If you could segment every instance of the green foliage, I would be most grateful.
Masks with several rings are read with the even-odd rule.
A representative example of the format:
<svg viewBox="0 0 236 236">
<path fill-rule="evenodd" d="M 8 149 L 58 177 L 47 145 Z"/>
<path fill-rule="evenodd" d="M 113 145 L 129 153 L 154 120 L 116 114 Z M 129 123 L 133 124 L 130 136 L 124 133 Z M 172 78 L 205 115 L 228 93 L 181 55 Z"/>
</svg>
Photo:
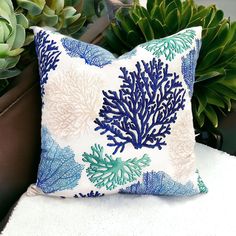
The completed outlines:
<svg viewBox="0 0 236 236">
<path fill-rule="evenodd" d="M 143 168 L 149 166 L 150 162 L 150 158 L 146 154 L 140 159 L 135 158 L 124 161 L 120 158 L 113 159 L 112 155 L 104 154 L 104 149 L 101 145 L 95 145 L 91 147 L 92 152 L 91 154 L 85 153 L 83 155 L 83 161 L 89 163 L 90 166 L 86 169 L 87 175 L 91 182 L 94 183 L 97 188 L 106 187 L 107 190 L 112 190 L 120 185 L 124 185 L 131 182 L 135 181 L 137 178 L 141 176 Z"/>
<path fill-rule="evenodd" d="M 201 49 L 196 72 L 196 80 L 192 102 L 195 126 L 198 130 L 206 124 L 211 123 L 214 127 L 218 127 L 218 116 L 220 112 L 225 113 L 231 110 L 231 101 L 236 99 L 236 22 L 231 23 L 229 19 L 225 19 L 223 11 L 217 9 L 215 5 L 205 6 L 199 6 L 192 0 L 147 0 L 147 9 L 141 6 L 137 3 L 133 6 L 129 8 L 120 8 L 117 12 L 114 20 L 108 30 L 104 33 L 105 39 L 104 46 L 119 55 L 131 50 L 136 46 L 149 40 L 162 38 L 176 33 L 186 28 L 197 26 L 202 26 L 203 30 L 202 49 Z"/>
<path fill-rule="evenodd" d="M 81 17 L 81 14 L 74 8 L 82 1 L 74 0 L 21 0 L 17 0 L 18 8 L 18 12 L 20 11 L 26 16 L 29 21 L 30 25 L 45 26 L 53 27 L 58 30 L 68 35 L 72 35 L 76 33 L 80 30 L 86 20 L 85 16 Z"/>
<path fill-rule="evenodd" d="M 33 36 L 32 31 L 28 29 L 31 26 L 45 26 L 52 27 L 63 34 L 71 36 L 78 39 L 87 29 L 89 24 L 93 22 L 103 15 L 108 14 L 109 6 L 116 5 L 116 1 L 112 2 L 107 0 L 1 0 L 0 3 L 0 97 L 4 92 L 6 87 L 8 86 L 9 82 L 8 78 L 14 77 L 20 73 L 35 57 L 35 52 L 33 44 Z"/>
<path fill-rule="evenodd" d="M 58 31 L 64 34 L 77 38 L 79 38 L 84 31 L 88 23 L 90 23 L 92 17 L 95 13 L 94 7 L 98 13 L 99 1 L 93 0 L 88 1 L 80 0 L 2 0 L 0 3 L 0 93 L 1 95 L 10 82 L 6 79 L 17 76 L 34 58 L 33 36 L 32 31 L 28 29 L 31 26 L 46 26 L 53 27 Z M 88 9 L 92 9 L 92 15 L 87 18 L 85 14 L 88 12 Z"/>
<path fill-rule="evenodd" d="M 28 22 L 24 15 L 15 13 L 11 0 L 0 1 L 0 79 L 6 79 L 17 75 L 21 72 L 17 69 L 15 67 L 18 62 L 20 58 L 20 54 L 23 52 L 23 48 L 25 41 L 26 35 L 25 30 L 28 26 Z M 7 84 L 7 82 L 0 80 L 0 88 L 3 89 Z"/>
</svg>

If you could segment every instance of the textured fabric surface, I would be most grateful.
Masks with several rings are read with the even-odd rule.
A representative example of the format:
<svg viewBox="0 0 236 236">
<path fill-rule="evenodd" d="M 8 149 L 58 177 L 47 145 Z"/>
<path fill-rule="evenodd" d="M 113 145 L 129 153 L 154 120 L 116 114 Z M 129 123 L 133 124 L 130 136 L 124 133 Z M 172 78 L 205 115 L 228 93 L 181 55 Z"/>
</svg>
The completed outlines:
<svg viewBox="0 0 236 236">
<path fill-rule="evenodd" d="M 195 168 L 194 145 L 195 141 L 191 105 L 191 100 L 195 75 L 195 69 L 201 45 L 201 27 L 196 27 L 183 30 L 176 34 L 162 39 L 155 40 L 139 45 L 130 52 L 118 58 L 99 46 L 85 43 L 42 28 L 34 27 L 36 51 L 38 56 L 42 99 L 42 151 L 36 186 L 31 193 L 43 193 L 65 197 L 93 197 L 120 192 L 124 193 L 180 196 L 184 195 L 188 196 L 208 191 Z"/>
<path fill-rule="evenodd" d="M 94 235 L 99 236 L 141 236 L 145 235 L 152 236 L 156 235 L 169 236 L 220 236 L 224 235 L 231 236 L 236 236 L 235 216 L 236 206 L 235 202 L 236 190 L 233 186 L 236 178 L 236 158 L 224 153 L 197 143 L 195 150 L 197 158 L 197 166 L 201 169 L 201 173 L 205 180 L 209 188 L 209 193 L 205 195 L 186 198 L 127 195 L 114 195 L 93 199 L 61 199 L 53 197 L 49 198 L 42 196 L 29 197 L 23 195 L 2 235 L 5 236 L 54 236 L 59 234 L 65 236 L 90 236 Z"/>
</svg>

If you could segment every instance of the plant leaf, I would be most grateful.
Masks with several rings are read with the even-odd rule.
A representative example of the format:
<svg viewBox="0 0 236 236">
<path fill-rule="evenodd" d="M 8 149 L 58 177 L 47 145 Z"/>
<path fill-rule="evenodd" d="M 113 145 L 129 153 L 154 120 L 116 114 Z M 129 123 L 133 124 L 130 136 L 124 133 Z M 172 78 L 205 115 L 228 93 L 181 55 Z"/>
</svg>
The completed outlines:
<svg viewBox="0 0 236 236">
<path fill-rule="evenodd" d="M 218 117 L 214 109 L 211 105 L 207 105 L 204 111 L 204 112 L 215 128 L 219 127 L 218 126 Z"/>
</svg>

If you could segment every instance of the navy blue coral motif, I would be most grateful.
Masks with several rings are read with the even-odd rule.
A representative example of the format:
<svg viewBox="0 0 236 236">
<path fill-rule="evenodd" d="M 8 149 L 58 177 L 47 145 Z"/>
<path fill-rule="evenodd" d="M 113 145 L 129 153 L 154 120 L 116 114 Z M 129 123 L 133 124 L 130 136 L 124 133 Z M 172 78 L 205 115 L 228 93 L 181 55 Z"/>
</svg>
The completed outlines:
<svg viewBox="0 0 236 236">
<path fill-rule="evenodd" d="M 115 58 L 112 53 L 104 49 L 99 46 L 90 44 L 80 41 L 70 38 L 65 38 L 61 39 L 62 44 L 65 49 L 67 53 L 70 57 L 78 57 L 84 59 L 86 64 L 96 66 L 101 68 L 106 65 L 111 63 Z"/>
<path fill-rule="evenodd" d="M 39 70 L 41 81 L 40 79 L 41 91 L 41 95 L 45 95 L 44 86 L 47 82 L 48 78 L 48 73 L 52 70 L 56 70 L 58 62 L 59 62 L 59 57 L 61 53 L 58 48 L 57 44 L 54 40 L 50 40 L 49 37 L 49 33 L 48 35 L 45 31 L 41 30 L 36 35 L 34 39 L 36 48 L 36 53 L 38 57 L 39 65 Z"/>
<path fill-rule="evenodd" d="M 143 60 L 136 63 L 136 70 L 130 71 L 125 67 L 120 68 L 121 74 L 119 77 L 123 82 L 118 92 L 114 91 L 103 91 L 103 105 L 99 113 L 99 117 L 94 121 L 98 126 L 94 129 L 102 135 L 106 135 L 108 142 L 107 146 L 114 147 L 113 155 L 119 151 L 122 152 L 127 144 L 131 143 L 135 149 L 139 149 L 143 147 L 163 149 L 161 148 L 166 145 L 165 137 L 171 133 L 171 124 L 175 123 L 177 116 L 177 112 L 185 107 L 185 90 L 179 80 L 179 74 L 169 72 L 169 65 L 164 63 L 159 59 L 154 58 L 147 63 Z"/>
<path fill-rule="evenodd" d="M 85 194 L 79 193 L 79 195 L 75 194 L 74 197 L 75 198 L 80 198 L 78 197 L 86 198 L 90 198 L 101 197 L 105 195 L 104 193 L 99 193 L 101 192 L 91 190 L 89 193 Z"/>
</svg>

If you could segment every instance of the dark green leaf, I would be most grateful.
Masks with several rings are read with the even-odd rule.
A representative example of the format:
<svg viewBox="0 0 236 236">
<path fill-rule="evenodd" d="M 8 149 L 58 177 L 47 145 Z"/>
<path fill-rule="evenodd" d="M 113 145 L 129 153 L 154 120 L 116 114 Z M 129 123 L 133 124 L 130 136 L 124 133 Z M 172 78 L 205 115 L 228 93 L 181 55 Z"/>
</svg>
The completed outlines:
<svg viewBox="0 0 236 236">
<path fill-rule="evenodd" d="M 152 19 L 151 22 L 150 21 L 155 37 L 156 38 L 160 38 L 164 37 L 167 33 L 166 32 L 166 28 L 168 28 L 164 25 L 162 25 L 162 23 L 157 19 Z"/>
<path fill-rule="evenodd" d="M 203 62 L 201 69 L 201 70 L 206 69 L 213 65 L 220 57 L 224 49 L 224 46 L 221 46 L 221 47 L 213 49 L 212 51 L 208 52 L 206 56 L 202 59 L 202 64 Z"/>
<path fill-rule="evenodd" d="M 224 12 L 221 10 L 217 10 L 214 17 L 210 23 L 208 27 L 213 27 L 219 24 L 220 24 L 221 20 L 222 21 L 224 17 Z M 214 7 L 215 9 L 215 6 Z"/>
<path fill-rule="evenodd" d="M 193 95 L 196 97 L 199 104 L 199 105 L 196 111 L 199 116 L 204 110 L 207 105 L 207 99 L 205 94 L 200 92 L 196 93 Z"/>
<path fill-rule="evenodd" d="M 193 9 L 192 5 L 187 5 L 187 6 L 183 11 L 180 21 L 181 21 L 180 26 L 181 29 L 186 28 L 193 14 Z"/>
<path fill-rule="evenodd" d="M 213 106 L 209 105 L 207 105 L 207 106 L 204 111 L 204 112 L 209 120 L 210 120 L 214 127 L 217 128 L 218 126 L 218 117 L 215 110 L 214 110 Z"/>
<path fill-rule="evenodd" d="M 235 91 L 232 89 L 226 86 L 222 83 L 218 82 L 219 83 L 214 83 L 216 84 L 209 86 L 213 89 L 220 94 L 225 95 L 223 96 L 228 97 L 232 99 L 236 100 L 236 91 Z"/>
<path fill-rule="evenodd" d="M 138 23 L 139 26 L 144 36 L 146 41 L 149 41 L 155 38 L 155 36 L 150 23 L 147 18 L 143 18 L 139 20 Z"/>
<path fill-rule="evenodd" d="M 177 15 L 178 17 L 178 9 L 176 8 L 170 12 L 167 16 L 165 22 L 167 26 L 168 30 L 168 31 L 170 34 L 174 32 L 177 32 L 178 30 L 179 24 L 178 19 Z"/>
<path fill-rule="evenodd" d="M 220 68 L 214 69 L 216 68 L 211 69 L 211 67 L 209 70 L 205 70 L 201 73 L 198 73 L 196 74 L 197 78 L 195 82 L 195 83 L 199 83 L 206 80 L 211 79 L 215 77 L 223 76 L 225 75 L 225 71 L 224 68 Z"/>
<path fill-rule="evenodd" d="M 225 108 L 225 105 L 223 101 L 222 100 L 221 96 L 216 92 L 212 89 L 205 87 L 205 92 L 207 95 L 207 103 L 213 105 L 217 106 L 218 107 Z"/>
</svg>

